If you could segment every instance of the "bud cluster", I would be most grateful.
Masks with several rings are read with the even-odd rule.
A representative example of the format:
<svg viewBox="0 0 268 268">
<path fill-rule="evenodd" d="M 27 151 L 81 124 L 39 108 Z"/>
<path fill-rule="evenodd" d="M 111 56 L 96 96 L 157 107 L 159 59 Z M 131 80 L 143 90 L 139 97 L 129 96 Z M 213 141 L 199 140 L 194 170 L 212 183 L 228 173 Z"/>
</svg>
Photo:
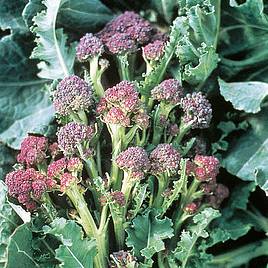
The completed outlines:
<svg viewBox="0 0 268 268">
<path fill-rule="evenodd" d="M 169 144 L 160 144 L 151 152 L 150 156 L 150 160 L 151 166 L 150 172 L 153 174 L 162 174 L 167 172 L 173 174 L 174 174 L 178 171 L 180 162 L 180 157 L 181 159 L 179 152 Z"/>
<path fill-rule="evenodd" d="M 64 155 L 73 155 L 77 153 L 78 151 L 78 146 L 82 146 L 84 142 L 89 142 L 92 138 L 94 136 L 95 130 L 94 126 L 89 126 L 79 123 L 73 122 L 71 122 L 60 128 L 57 134 L 58 138 L 58 140 L 59 148 L 63 151 Z"/>
<path fill-rule="evenodd" d="M 201 129 L 208 128 L 210 124 L 210 122 L 212 118 L 212 110 L 211 105 L 207 99 L 203 96 L 201 92 L 197 92 L 199 93 L 187 94 L 181 101 L 181 106 L 184 112 L 182 119 L 185 124 L 190 124 L 192 129 L 198 128 Z"/>
<path fill-rule="evenodd" d="M 58 85 L 56 90 L 54 94 L 53 104 L 57 113 L 61 115 L 66 115 L 83 110 L 87 110 L 93 103 L 93 95 L 91 86 L 82 79 L 76 75 L 72 75 L 63 79 Z"/>
<path fill-rule="evenodd" d="M 87 61 L 89 59 L 93 57 L 100 56 L 104 51 L 104 46 L 102 42 L 99 38 L 95 36 L 91 33 L 87 33 L 87 34 L 83 36 L 80 40 L 78 45 L 76 49 L 76 53 L 77 59 L 81 62 Z"/>
<path fill-rule="evenodd" d="M 37 201 L 41 199 L 43 193 L 47 191 L 52 189 L 56 182 L 41 173 L 32 168 L 28 168 L 25 170 L 18 170 L 8 173 L 6 177 L 5 182 L 7 184 L 8 190 L 9 195 L 15 198 L 29 210 L 34 210 L 37 206 Z"/>
<path fill-rule="evenodd" d="M 165 42 L 160 40 L 155 40 L 154 42 L 150 43 L 143 47 L 143 54 L 146 60 L 153 61 L 157 61 L 162 58 L 163 54 L 164 56 Z"/>
<path fill-rule="evenodd" d="M 132 119 L 135 123 L 139 120 L 140 126 L 147 127 L 149 124 L 149 117 L 141 107 L 141 102 L 137 91 L 133 82 L 123 81 L 112 87 L 107 89 L 104 96 L 100 101 L 97 107 L 97 112 L 101 115 L 104 122 L 112 124 L 119 124 L 125 127 L 130 126 Z"/>
<path fill-rule="evenodd" d="M 164 101 L 171 104 L 175 105 L 179 103 L 183 97 L 184 93 L 184 91 L 180 84 L 178 80 L 172 79 L 168 79 L 166 80 L 165 80 L 153 89 L 152 88 L 151 94 L 152 98 L 159 101 Z"/>
<path fill-rule="evenodd" d="M 148 171 L 150 167 L 150 163 L 147 152 L 144 149 L 140 147 L 129 147 L 128 149 L 122 152 L 118 155 L 116 159 L 116 163 L 119 168 L 124 170 L 127 172 L 131 173 L 132 177 L 136 179 L 141 178 L 143 177 L 144 173 Z"/>
<path fill-rule="evenodd" d="M 24 164 L 28 167 L 31 167 L 36 165 L 44 161 L 46 157 L 46 152 L 48 148 L 48 142 L 47 138 L 34 136 L 29 135 L 29 136 L 24 139 L 21 144 L 21 150 L 19 154 L 17 156 L 17 161 L 20 163 Z"/>
</svg>

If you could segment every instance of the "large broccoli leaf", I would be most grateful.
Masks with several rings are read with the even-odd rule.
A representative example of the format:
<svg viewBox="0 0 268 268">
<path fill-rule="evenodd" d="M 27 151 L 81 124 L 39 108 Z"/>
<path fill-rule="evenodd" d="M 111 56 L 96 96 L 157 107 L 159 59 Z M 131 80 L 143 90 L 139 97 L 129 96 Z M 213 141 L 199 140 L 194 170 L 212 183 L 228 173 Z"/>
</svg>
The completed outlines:
<svg viewBox="0 0 268 268">
<path fill-rule="evenodd" d="M 226 80 L 235 79 L 238 75 L 240 81 L 244 79 L 248 80 L 263 81 L 267 82 L 267 71 L 268 53 L 267 49 L 263 49 L 268 46 L 268 16 L 264 12 L 263 0 L 247 0 L 240 4 L 241 1 L 233 0 L 223 2 L 224 9 L 222 19 L 222 27 L 220 37 L 220 47 L 221 63 L 220 65 L 222 78 Z"/>
<path fill-rule="evenodd" d="M 19 35 L 10 35 L 1 39 L 0 44 L 1 55 L 0 56 L 0 112 L 0 140 L 13 148 L 18 149 L 23 138 L 26 138 L 28 132 L 38 133 L 42 134 L 46 132 L 48 125 L 53 118 L 53 109 L 48 94 L 42 89 L 46 81 L 37 79 L 35 75 L 36 69 L 34 62 L 30 61 L 28 57 L 31 48 L 26 46 L 26 38 Z"/>
<path fill-rule="evenodd" d="M 267 113 L 267 109 L 263 109 L 261 112 L 254 116 L 248 118 L 251 128 L 239 138 L 234 140 L 224 158 L 223 162 L 223 166 L 232 174 L 244 180 L 249 181 L 255 181 L 259 184 L 262 189 L 268 193 L 268 167 L 267 163 L 268 155 L 268 136 Z"/>
<path fill-rule="evenodd" d="M 67 36 L 63 33 L 63 29 L 56 29 L 56 22 L 58 13 L 61 7 L 68 0 L 46 0 L 43 2 L 46 7 L 46 9 L 36 15 L 33 19 L 35 25 L 32 29 L 33 33 L 35 33 L 37 37 L 36 41 L 37 45 L 34 49 L 32 53 L 31 57 L 35 59 L 41 60 L 41 62 L 37 65 L 40 70 L 38 74 L 41 78 L 53 79 L 57 79 L 62 78 L 69 75 L 73 72 L 73 67 L 75 56 L 75 43 L 72 43 L 68 48 L 67 43 Z"/>
<path fill-rule="evenodd" d="M 0 0 L 0 29 L 6 30 L 7 29 L 12 29 L 12 31 L 23 33 L 23 32 L 27 32 L 28 30 L 21 16 L 21 13 L 25 5 L 25 1 L 21 0 L 12 1 Z"/>
<path fill-rule="evenodd" d="M 219 78 L 220 91 L 222 96 L 224 97 L 226 101 L 230 101 L 235 109 L 244 111 L 248 113 L 258 113 L 261 109 L 261 105 L 263 101 L 268 95 L 268 83 L 260 82 L 256 81 L 244 82 L 239 82 L 227 83 Z"/>
<path fill-rule="evenodd" d="M 126 230 L 128 234 L 126 243 L 128 247 L 132 247 L 134 252 L 135 256 L 141 258 L 142 256 L 150 260 L 152 256 L 157 252 L 159 252 L 165 249 L 165 245 L 163 241 L 164 239 L 171 238 L 173 235 L 172 221 L 168 218 L 160 219 L 158 214 L 153 210 L 149 210 L 142 215 L 138 215 L 133 221 L 131 226 Z"/>
<path fill-rule="evenodd" d="M 94 257 L 97 253 L 96 244 L 95 240 L 86 238 L 83 239 L 83 233 L 81 227 L 77 225 L 74 221 L 63 219 L 65 218 L 58 218 L 53 221 L 49 226 L 44 226 L 43 230 L 46 234 L 50 234 L 54 236 L 62 243 L 56 251 L 56 258 L 61 262 L 60 267 L 70 268 L 77 267 L 93 268 L 93 261 Z"/>
<path fill-rule="evenodd" d="M 79 33 L 83 34 L 86 32 L 98 30 L 102 26 L 113 18 L 113 15 L 110 9 L 105 6 L 101 1 L 97 0 L 86 0 L 78 1 L 68 0 L 64 2 L 59 11 L 57 18 L 57 23 L 61 25 L 66 29 L 73 33 Z M 44 8 L 41 0 L 30 0 L 26 6 L 23 12 L 23 17 L 27 25 L 31 26 L 33 22 L 32 20 L 34 16 Z"/>
</svg>

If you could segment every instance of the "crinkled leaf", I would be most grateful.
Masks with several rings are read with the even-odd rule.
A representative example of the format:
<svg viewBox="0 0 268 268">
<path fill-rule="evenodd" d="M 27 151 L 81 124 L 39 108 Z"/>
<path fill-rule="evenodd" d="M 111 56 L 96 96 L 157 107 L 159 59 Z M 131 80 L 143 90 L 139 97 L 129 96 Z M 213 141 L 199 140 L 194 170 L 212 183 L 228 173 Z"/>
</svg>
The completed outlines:
<svg viewBox="0 0 268 268">
<path fill-rule="evenodd" d="M 145 214 L 137 216 L 133 221 L 131 226 L 126 230 L 128 234 L 127 240 L 126 242 L 127 246 L 133 248 L 134 254 L 135 256 L 141 258 L 143 255 L 146 259 L 150 259 L 156 252 L 159 252 L 165 249 L 164 239 L 171 238 L 173 235 L 172 221 L 166 217 L 164 219 L 160 219 L 158 214 L 153 210 L 148 210 Z"/>
<path fill-rule="evenodd" d="M 14 232 L 9 239 L 9 243 L 7 249 L 7 257 L 6 268 L 12 268 L 20 266 L 18 267 L 25 267 L 29 268 L 38 267 L 40 266 L 35 262 L 33 255 L 32 242 L 32 232 L 29 227 L 28 224 L 23 224 L 18 227 Z"/>
<path fill-rule="evenodd" d="M 219 14 L 217 12 L 220 5 L 220 1 L 199 1 L 185 1 L 179 0 L 181 25 L 180 26 L 181 37 L 179 40 L 176 53 L 181 65 L 182 79 L 193 85 L 195 85 L 204 82 L 209 76 L 213 70 L 217 67 L 218 57 L 216 50 L 218 31 Z"/>
<path fill-rule="evenodd" d="M 54 112 L 48 94 L 42 89 L 46 81 L 37 79 L 35 75 L 36 69 L 33 64 L 28 58 L 29 49 L 25 43 L 25 39 L 19 36 L 9 35 L 11 36 L 4 37 L 0 42 L 0 48 L 1 52 L 0 59 L 0 119 L 0 141 L 16 149 L 18 149 L 23 138 L 25 138 L 29 132 L 43 134 L 48 130 L 48 125 L 53 118 Z"/>
<path fill-rule="evenodd" d="M 9 239 L 9 238 L 17 226 L 19 219 L 8 202 L 7 199 L 7 190 L 5 185 L 1 180 L 0 182 L 0 265 L 2 268 L 1 264 L 6 263 L 7 259 L 7 247 Z"/>
<path fill-rule="evenodd" d="M 223 166 L 232 174 L 244 180 L 249 181 L 255 181 L 257 177 L 257 182 L 262 181 L 262 185 L 267 185 L 268 171 L 267 158 L 268 160 L 268 134 L 267 113 L 267 109 L 265 109 L 256 115 L 249 118 L 248 120 L 251 126 L 249 130 L 238 138 L 239 139 L 235 138 L 223 161 Z M 267 190 L 266 186 L 264 190 Z"/>
<path fill-rule="evenodd" d="M 220 90 L 221 94 L 225 99 L 226 101 L 230 101 L 235 109 L 244 111 L 248 113 L 258 113 L 261 109 L 261 104 L 266 96 L 268 96 L 268 83 L 254 81 L 248 82 L 239 82 L 227 83 L 223 80 L 219 79 Z"/>
<path fill-rule="evenodd" d="M 44 226 L 43 230 L 46 234 L 50 234 L 54 236 L 62 243 L 56 251 L 56 258 L 61 262 L 60 267 L 71 268 L 75 267 L 88 268 L 93 268 L 93 261 L 94 257 L 97 253 L 96 244 L 95 240 L 86 238 L 83 238 L 83 233 L 81 227 L 74 222 L 76 221 L 67 220 L 63 218 L 58 218 L 53 221 L 49 226 Z"/>
<path fill-rule="evenodd" d="M 46 9 L 36 15 L 33 19 L 35 25 L 32 29 L 33 32 L 37 37 L 36 41 L 37 45 L 34 49 L 31 56 L 32 58 L 41 60 L 41 62 L 37 65 L 40 70 L 38 74 L 41 78 L 53 79 L 57 79 L 62 78 L 69 75 L 73 72 L 73 67 L 75 56 L 75 43 L 72 43 L 68 48 L 67 43 L 67 36 L 63 33 L 63 29 L 56 29 L 56 25 L 57 15 L 62 5 L 68 1 L 66 0 L 44 0 L 43 2 L 46 7 Z"/>
<path fill-rule="evenodd" d="M 195 216 L 193 218 L 193 223 L 187 229 L 182 231 L 179 241 L 176 248 L 173 253 L 173 257 L 180 263 L 180 267 L 184 268 L 189 267 L 197 268 L 202 267 L 203 263 L 210 257 L 205 255 L 206 254 L 201 255 L 201 253 L 198 249 L 199 245 L 202 241 L 202 239 L 206 239 L 209 237 L 209 233 L 207 232 L 207 228 L 211 221 L 219 217 L 221 215 L 218 211 L 211 208 L 206 208 Z"/>
<path fill-rule="evenodd" d="M 25 5 L 25 1 L 21 0 L 12 1 L 0 0 L 0 29 L 12 29 L 12 31 L 21 32 L 27 32 L 28 30 L 21 16 L 21 13 Z"/>
</svg>

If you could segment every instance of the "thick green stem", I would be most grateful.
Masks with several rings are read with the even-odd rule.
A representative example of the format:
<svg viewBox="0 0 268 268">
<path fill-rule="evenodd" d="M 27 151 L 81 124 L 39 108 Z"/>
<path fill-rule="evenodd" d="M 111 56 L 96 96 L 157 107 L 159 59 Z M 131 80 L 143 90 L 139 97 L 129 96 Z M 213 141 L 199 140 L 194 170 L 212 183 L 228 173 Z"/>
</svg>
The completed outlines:
<svg viewBox="0 0 268 268">
<path fill-rule="evenodd" d="M 121 186 L 121 176 L 120 171 L 118 167 L 115 162 L 115 159 L 124 148 L 125 128 L 121 126 L 117 125 L 109 125 L 108 128 L 111 136 L 112 142 L 112 158 L 111 173 L 110 171 L 111 176 L 111 180 L 112 186 L 114 190 L 119 190 Z"/>
<path fill-rule="evenodd" d="M 191 128 L 191 127 L 190 123 L 189 125 L 186 125 L 182 123 L 181 124 L 179 131 L 179 134 L 175 137 L 173 141 L 173 144 L 176 148 L 176 146 L 180 145 L 181 142 L 184 137 Z"/>
<path fill-rule="evenodd" d="M 43 207 L 51 222 L 57 217 L 57 211 L 54 206 L 52 201 L 49 195 L 49 192 L 48 194 L 47 192 L 42 195 L 41 203 L 42 201 L 42 207 Z"/>
<path fill-rule="evenodd" d="M 105 232 L 102 231 L 104 230 L 98 230 L 94 220 L 89 210 L 86 202 L 80 190 L 76 184 L 71 184 L 66 191 L 67 196 L 69 197 L 76 209 L 80 217 L 82 226 L 88 236 L 96 239 L 98 253 L 94 260 L 95 266 L 97 268 L 103 268 L 107 267 L 107 260 L 106 240 L 106 236 Z"/>
<path fill-rule="evenodd" d="M 159 144 L 165 128 L 165 124 L 162 122 L 160 121 L 165 120 L 167 120 L 170 112 L 176 106 L 174 105 L 169 104 L 162 102 L 158 105 L 158 106 L 155 112 L 154 117 L 154 125 L 153 138 L 152 142 L 154 145 L 158 145 Z"/>
<path fill-rule="evenodd" d="M 104 95 L 104 91 L 103 87 L 101 83 L 101 77 L 102 73 L 99 69 L 98 62 L 100 57 L 96 56 L 90 59 L 90 77 L 92 81 L 95 92 L 95 95 L 99 98 L 100 98 Z"/>
<path fill-rule="evenodd" d="M 268 255 L 267 253 L 268 243 L 268 239 L 263 239 L 246 245 L 222 254 L 215 256 L 210 263 L 214 268 L 214 266 L 227 267 L 239 267 L 243 265 L 248 264 L 251 259 L 266 255 Z"/>
<path fill-rule="evenodd" d="M 158 189 L 156 197 L 154 201 L 154 202 L 153 206 L 157 208 L 161 207 L 162 204 L 164 199 L 162 195 L 167 186 L 168 182 L 168 180 L 167 176 L 163 175 L 164 176 L 160 176 L 156 179 L 158 179 Z"/>
</svg>

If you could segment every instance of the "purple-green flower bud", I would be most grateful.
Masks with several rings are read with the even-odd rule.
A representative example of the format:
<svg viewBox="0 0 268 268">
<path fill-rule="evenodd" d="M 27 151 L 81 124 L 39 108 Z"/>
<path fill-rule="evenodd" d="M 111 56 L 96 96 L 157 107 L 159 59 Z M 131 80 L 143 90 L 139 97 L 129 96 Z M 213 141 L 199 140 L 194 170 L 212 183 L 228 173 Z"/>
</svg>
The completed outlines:
<svg viewBox="0 0 268 268">
<path fill-rule="evenodd" d="M 153 99 L 160 101 L 164 101 L 172 104 L 175 105 L 179 103 L 180 103 L 184 93 L 183 89 L 180 84 L 178 80 L 172 79 L 168 79 L 166 80 L 165 80 L 157 86 L 151 91 L 151 95 Z"/>
<path fill-rule="evenodd" d="M 150 170 L 152 174 L 162 174 L 166 172 L 173 174 L 174 174 L 178 171 L 180 162 L 180 157 L 181 159 L 179 152 L 169 144 L 160 144 L 151 152 L 150 157 L 151 168 Z"/>
<path fill-rule="evenodd" d="M 59 148 L 63 151 L 64 155 L 72 155 L 77 153 L 78 151 L 77 147 L 78 145 L 82 145 L 83 142 L 87 142 L 91 140 L 93 136 L 95 131 L 94 126 L 88 126 L 83 124 L 72 122 L 60 128 L 57 134 L 58 136 L 58 140 Z"/>
<path fill-rule="evenodd" d="M 107 40 L 106 45 L 110 53 L 118 55 L 123 55 L 128 53 L 132 53 L 136 51 L 137 49 L 137 47 L 135 41 L 130 38 L 130 36 L 124 33 L 115 33 L 114 35 Z"/>
<path fill-rule="evenodd" d="M 102 42 L 99 38 L 95 36 L 91 33 L 88 33 L 82 37 L 76 49 L 76 53 L 77 59 L 81 62 L 87 61 L 88 59 L 96 56 L 100 56 L 104 51 L 104 47 Z"/>
<path fill-rule="evenodd" d="M 152 43 L 150 43 L 144 47 L 143 48 L 143 54 L 145 58 L 145 59 L 155 61 L 159 60 L 164 54 L 165 44 L 165 42 L 158 40 L 157 40 Z"/>
<path fill-rule="evenodd" d="M 201 92 L 197 92 L 199 93 L 187 94 L 186 97 L 181 100 L 181 106 L 184 112 L 182 119 L 185 124 L 191 124 L 191 128 L 193 129 L 198 128 L 202 129 L 204 128 L 208 128 L 211 120 L 212 118 L 212 110 L 211 105 L 207 99 L 203 96 Z"/>
<path fill-rule="evenodd" d="M 77 112 L 81 110 L 86 110 L 92 105 L 93 101 L 92 94 L 92 90 L 91 86 L 87 84 L 84 80 L 77 76 L 73 75 L 63 79 L 58 85 L 56 90 L 54 94 L 54 100 L 53 102 L 56 112 L 61 115 L 67 115 L 73 112 Z"/>
<path fill-rule="evenodd" d="M 129 147 L 128 149 L 122 152 L 118 155 L 116 159 L 116 163 L 120 169 L 122 169 L 128 172 L 145 172 L 150 168 L 150 164 L 147 152 L 142 148 L 140 147 Z"/>
</svg>

